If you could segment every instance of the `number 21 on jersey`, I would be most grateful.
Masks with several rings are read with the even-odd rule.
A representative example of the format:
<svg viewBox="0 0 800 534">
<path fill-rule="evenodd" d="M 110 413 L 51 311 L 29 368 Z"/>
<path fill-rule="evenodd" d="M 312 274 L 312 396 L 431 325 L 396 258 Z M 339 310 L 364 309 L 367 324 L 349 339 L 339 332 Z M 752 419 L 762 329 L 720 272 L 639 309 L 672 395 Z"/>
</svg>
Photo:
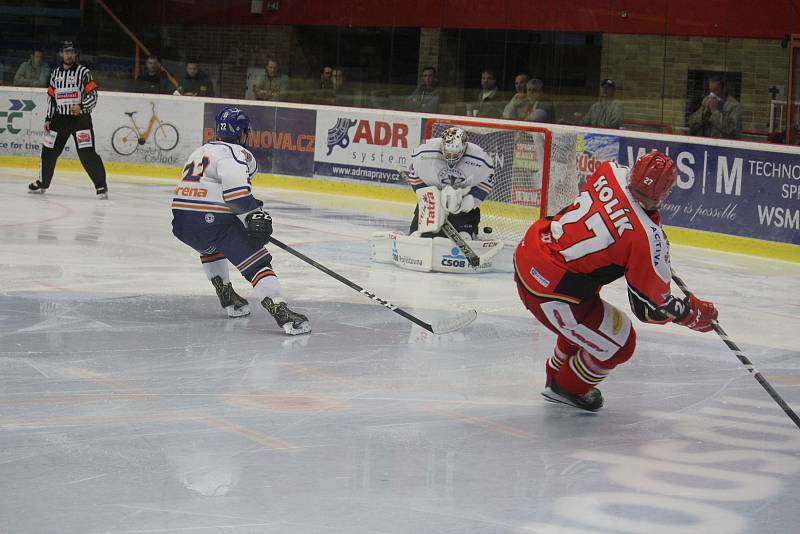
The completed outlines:
<svg viewBox="0 0 800 534">
<path fill-rule="evenodd" d="M 557 220 L 552 221 L 550 227 L 553 241 L 557 243 L 565 234 L 565 226 L 572 224 L 578 224 L 582 223 L 590 235 L 574 243 L 559 252 L 566 262 L 575 261 L 585 256 L 605 249 L 614 243 L 615 239 L 606 224 L 601 213 L 597 212 L 586 218 L 593 205 L 593 201 L 589 192 L 583 191 L 573 202 L 574 209 L 567 212 Z"/>
</svg>

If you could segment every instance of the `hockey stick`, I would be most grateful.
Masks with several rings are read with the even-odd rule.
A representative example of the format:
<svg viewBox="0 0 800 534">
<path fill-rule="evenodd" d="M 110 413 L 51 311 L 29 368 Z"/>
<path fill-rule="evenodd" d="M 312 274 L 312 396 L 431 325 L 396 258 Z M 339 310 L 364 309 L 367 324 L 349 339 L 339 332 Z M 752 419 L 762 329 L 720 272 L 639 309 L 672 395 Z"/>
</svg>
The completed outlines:
<svg viewBox="0 0 800 534">
<path fill-rule="evenodd" d="M 278 240 L 272 235 L 269 241 L 282 249 L 366 296 L 428 331 L 435 334 L 445 334 L 462 328 L 472 323 L 477 318 L 477 313 L 473 308 L 452 319 L 433 323 L 427 323 L 389 302 L 380 298 L 353 282 Z"/>
<path fill-rule="evenodd" d="M 716 320 L 714 321 L 713 328 L 729 349 L 733 352 L 743 365 L 754 377 L 769 394 L 772 398 L 783 410 L 792 421 L 800 428 L 800 418 L 756 368 L 748 358 L 743 354 L 741 350 L 728 336 Z M 673 272 L 671 277 L 687 297 L 693 295 L 681 278 Z"/>
<path fill-rule="evenodd" d="M 478 267 L 481 263 L 481 259 L 473 250 L 448 219 L 443 223 L 442 229 L 449 239 L 451 239 L 461 251 L 467 259 L 468 263 L 473 267 Z"/>
</svg>

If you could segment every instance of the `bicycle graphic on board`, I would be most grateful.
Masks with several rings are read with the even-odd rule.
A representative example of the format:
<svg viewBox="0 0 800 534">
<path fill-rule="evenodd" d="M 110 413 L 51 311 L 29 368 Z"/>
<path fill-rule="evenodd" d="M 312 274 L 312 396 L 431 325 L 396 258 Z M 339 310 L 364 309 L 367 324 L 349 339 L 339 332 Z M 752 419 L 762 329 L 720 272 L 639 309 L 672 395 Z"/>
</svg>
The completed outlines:
<svg viewBox="0 0 800 534">
<path fill-rule="evenodd" d="M 140 145 L 145 145 L 152 132 L 154 146 L 163 151 L 173 150 L 179 142 L 179 134 L 177 128 L 169 123 L 161 121 L 155 111 L 155 103 L 150 101 L 152 112 L 146 129 L 141 131 L 133 116 L 138 112 L 125 112 L 132 123 L 132 127 L 125 125 L 118 128 L 113 132 L 111 141 L 113 149 L 120 155 L 127 156 L 135 152 Z"/>
</svg>

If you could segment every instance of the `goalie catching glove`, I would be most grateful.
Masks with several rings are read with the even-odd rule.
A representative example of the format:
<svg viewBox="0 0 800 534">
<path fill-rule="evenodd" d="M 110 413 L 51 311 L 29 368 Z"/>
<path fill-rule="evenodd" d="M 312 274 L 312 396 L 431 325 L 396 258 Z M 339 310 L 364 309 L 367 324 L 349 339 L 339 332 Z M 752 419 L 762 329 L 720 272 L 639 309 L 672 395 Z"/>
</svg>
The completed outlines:
<svg viewBox="0 0 800 534">
<path fill-rule="evenodd" d="M 683 302 L 687 309 L 685 315 L 679 318 L 675 317 L 674 322 L 700 332 L 707 332 L 713 329 L 718 316 L 718 311 L 712 302 L 701 300 L 692 295 L 685 298 Z"/>
<path fill-rule="evenodd" d="M 259 209 L 248 214 L 245 219 L 247 235 L 253 240 L 257 242 L 262 246 L 268 243 L 273 230 L 271 216 L 265 211 Z"/>
<path fill-rule="evenodd" d="M 447 184 L 441 191 L 441 196 L 443 205 L 446 211 L 452 214 L 471 211 L 475 206 L 475 198 L 471 195 L 469 195 L 467 189 L 457 189 Z"/>
</svg>

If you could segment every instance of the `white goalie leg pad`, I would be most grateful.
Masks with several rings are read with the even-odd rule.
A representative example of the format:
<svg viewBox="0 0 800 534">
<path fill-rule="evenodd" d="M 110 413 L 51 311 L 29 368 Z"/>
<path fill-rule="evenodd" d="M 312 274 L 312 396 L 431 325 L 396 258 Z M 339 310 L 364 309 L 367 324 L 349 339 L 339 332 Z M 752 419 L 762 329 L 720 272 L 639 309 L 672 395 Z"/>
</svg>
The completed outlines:
<svg viewBox="0 0 800 534">
<path fill-rule="evenodd" d="M 434 233 L 438 232 L 448 216 L 442 204 L 441 192 L 436 186 L 429 186 L 421 188 L 416 191 L 419 206 L 418 223 L 418 229 L 420 233 L 425 233 L 430 232 Z"/>
<path fill-rule="evenodd" d="M 488 272 L 512 272 L 513 268 L 512 263 L 513 247 L 506 245 L 503 241 L 487 240 L 465 241 L 481 260 L 480 265 L 474 267 L 470 265 L 463 253 L 450 238 L 437 237 L 433 239 L 433 271 L 440 272 L 470 274 Z"/>
<path fill-rule="evenodd" d="M 422 238 L 414 236 L 408 236 L 395 232 L 377 232 L 372 234 L 372 260 L 381 263 L 392 263 L 402 268 L 416 271 L 431 272 L 432 254 L 432 240 L 428 238 Z"/>
</svg>

